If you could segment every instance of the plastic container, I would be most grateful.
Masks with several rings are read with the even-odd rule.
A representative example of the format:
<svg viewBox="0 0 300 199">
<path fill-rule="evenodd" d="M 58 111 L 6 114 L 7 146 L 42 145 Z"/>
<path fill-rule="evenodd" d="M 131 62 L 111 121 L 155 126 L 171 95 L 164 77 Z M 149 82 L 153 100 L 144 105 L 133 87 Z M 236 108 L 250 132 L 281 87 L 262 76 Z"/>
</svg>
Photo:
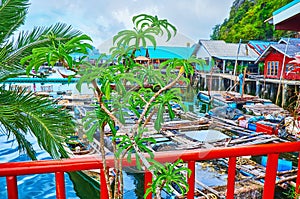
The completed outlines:
<svg viewBox="0 0 300 199">
<path fill-rule="evenodd" d="M 247 124 L 248 124 L 247 120 L 239 120 L 239 126 L 245 128 L 247 128 Z"/>
<path fill-rule="evenodd" d="M 227 102 L 228 106 L 232 108 L 237 108 L 237 103 L 235 102 Z"/>
<path fill-rule="evenodd" d="M 269 122 L 257 122 L 256 125 L 256 132 L 260 132 L 271 135 L 277 135 L 278 133 L 278 129 L 277 125 Z"/>
<path fill-rule="evenodd" d="M 278 163 L 277 171 L 284 171 L 291 170 L 292 168 L 292 161 L 285 160 L 281 159 L 280 160 L 279 158 Z M 266 167 L 267 161 L 267 156 L 263 156 L 261 162 L 261 164 L 265 167 Z"/>
<path fill-rule="evenodd" d="M 256 124 L 252 123 L 248 123 L 248 128 L 249 130 L 256 131 L 257 133 L 257 128 Z"/>
</svg>

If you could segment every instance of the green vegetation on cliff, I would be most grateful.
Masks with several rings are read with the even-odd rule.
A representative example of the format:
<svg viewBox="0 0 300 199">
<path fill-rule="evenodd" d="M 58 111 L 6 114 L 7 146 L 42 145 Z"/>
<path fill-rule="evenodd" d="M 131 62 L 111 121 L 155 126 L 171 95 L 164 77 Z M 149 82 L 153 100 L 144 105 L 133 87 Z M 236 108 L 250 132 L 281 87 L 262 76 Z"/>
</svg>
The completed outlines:
<svg viewBox="0 0 300 199">
<path fill-rule="evenodd" d="M 278 40 L 280 37 L 287 36 L 287 31 L 275 30 L 273 25 L 267 22 L 263 22 L 272 16 L 272 13 L 276 10 L 292 1 L 293 0 L 275 0 L 271 1 L 267 0 L 236 0 L 231 8 L 229 18 L 224 20 L 222 24 L 215 25 L 211 38 L 215 40 L 224 40 L 227 42 L 238 42 L 241 38 L 243 41 L 256 40 Z"/>
</svg>

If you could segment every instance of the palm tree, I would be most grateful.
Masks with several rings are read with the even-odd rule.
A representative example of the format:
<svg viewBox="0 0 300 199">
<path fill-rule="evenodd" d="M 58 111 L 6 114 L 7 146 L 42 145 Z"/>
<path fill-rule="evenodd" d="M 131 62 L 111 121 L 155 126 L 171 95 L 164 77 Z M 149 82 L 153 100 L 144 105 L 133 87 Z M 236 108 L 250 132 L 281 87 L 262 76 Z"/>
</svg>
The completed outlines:
<svg viewBox="0 0 300 199">
<path fill-rule="evenodd" d="M 5 134 L 9 137 L 13 136 L 19 144 L 19 151 L 25 151 L 32 159 L 36 159 L 35 153 L 31 145 L 26 139 L 26 134 L 31 134 L 35 136 L 40 146 L 44 149 L 54 158 L 67 157 L 67 154 L 64 149 L 62 144 L 66 136 L 70 133 L 74 132 L 75 124 L 72 118 L 67 112 L 63 110 L 48 99 L 41 97 L 37 97 L 32 93 L 28 93 L 23 90 L 15 89 L 6 90 L 3 86 L 0 90 L 0 133 Z M 66 24 L 58 23 L 49 27 L 36 27 L 31 31 L 22 31 L 17 33 L 18 28 L 24 23 L 29 5 L 29 0 L 2 0 L 0 4 L 0 82 L 4 82 L 8 78 L 26 74 L 31 75 L 20 62 L 23 58 L 32 54 L 33 49 L 51 45 L 55 42 L 62 44 L 82 35 L 81 31 L 73 30 L 71 26 L 67 26 Z"/>
</svg>

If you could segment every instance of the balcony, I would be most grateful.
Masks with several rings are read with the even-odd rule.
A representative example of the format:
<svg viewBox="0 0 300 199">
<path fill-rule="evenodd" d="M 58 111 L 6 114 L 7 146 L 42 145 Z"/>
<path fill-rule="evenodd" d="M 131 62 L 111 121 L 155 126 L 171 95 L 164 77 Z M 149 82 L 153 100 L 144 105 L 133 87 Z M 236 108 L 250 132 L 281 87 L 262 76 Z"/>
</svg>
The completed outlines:
<svg viewBox="0 0 300 199">
<path fill-rule="evenodd" d="M 287 143 L 270 144 L 246 146 L 242 147 L 222 148 L 207 149 L 203 150 L 176 151 L 176 153 L 169 153 L 160 152 L 155 154 L 155 159 L 160 162 L 173 162 L 178 159 L 181 159 L 188 164 L 188 168 L 192 170 L 192 175 L 187 180 L 189 187 L 189 191 L 185 198 L 191 199 L 194 198 L 195 188 L 195 164 L 197 161 L 210 160 L 222 158 L 228 158 L 228 174 L 226 198 L 229 199 L 234 199 L 236 170 L 236 163 L 237 157 L 246 156 L 254 156 L 267 155 L 268 159 L 267 160 L 266 171 L 264 180 L 263 199 L 267 199 L 274 198 L 275 185 L 279 155 L 282 153 L 296 152 L 297 154 L 300 150 L 300 142 L 285 142 Z M 65 188 L 64 173 L 66 172 L 95 169 L 103 170 L 103 165 L 101 159 L 98 157 L 93 157 L 85 158 L 81 158 L 58 160 L 49 160 L 26 162 L 0 163 L 0 176 L 6 176 L 8 197 L 10 199 L 17 199 L 18 195 L 17 176 L 32 174 L 55 173 L 56 185 L 56 197 L 60 199 L 66 199 Z M 145 172 L 145 188 L 153 180 L 150 172 Z M 108 198 L 106 186 L 100 186 L 101 198 Z M 300 161 L 299 154 L 298 157 L 298 167 L 296 183 L 296 187 L 299 187 L 300 179 L 299 177 L 300 173 L 299 169 Z M 134 160 L 130 163 L 124 160 L 124 166 L 135 166 L 135 161 Z M 113 159 L 108 157 L 108 166 L 113 167 Z M 100 172 L 101 183 L 105 184 L 103 172 Z M 149 194 L 147 198 L 148 199 L 153 198 Z"/>
</svg>

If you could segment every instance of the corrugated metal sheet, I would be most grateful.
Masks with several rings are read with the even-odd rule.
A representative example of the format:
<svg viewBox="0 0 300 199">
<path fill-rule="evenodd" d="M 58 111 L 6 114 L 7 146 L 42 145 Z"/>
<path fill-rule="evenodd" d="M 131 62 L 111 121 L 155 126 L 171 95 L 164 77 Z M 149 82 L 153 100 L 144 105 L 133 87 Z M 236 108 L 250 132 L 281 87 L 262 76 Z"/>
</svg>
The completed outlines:
<svg viewBox="0 0 300 199">
<path fill-rule="evenodd" d="M 300 47 L 300 39 L 298 38 L 282 38 L 277 42 L 281 44 L 283 44 L 281 43 L 292 45 L 299 45 Z"/>
<path fill-rule="evenodd" d="M 293 1 L 284 6 L 273 12 L 273 16 L 279 14 L 279 13 L 284 11 L 288 9 L 289 8 L 290 8 L 300 2 L 300 0 L 293 0 Z"/>
<path fill-rule="evenodd" d="M 192 56 L 193 50 L 194 52 L 194 47 L 175 47 L 163 46 L 159 46 L 154 49 L 154 47 L 150 46 L 148 47 L 149 57 L 152 59 L 170 59 L 177 58 L 186 59 Z"/>
<path fill-rule="evenodd" d="M 237 57 L 238 59 L 236 60 L 240 61 L 254 61 L 258 58 L 257 57 L 241 56 L 236 57 L 238 56 L 217 56 L 214 58 L 217 58 L 223 60 L 235 60 Z"/>
<path fill-rule="evenodd" d="M 256 62 L 261 61 L 263 61 L 267 55 L 271 52 L 271 49 L 274 49 L 279 52 L 286 55 L 287 57 L 292 58 L 298 53 L 300 52 L 300 46 L 296 44 L 296 45 L 289 44 L 288 46 L 284 43 L 273 44 L 268 47 L 260 56 L 256 61 Z"/>
<path fill-rule="evenodd" d="M 271 42 L 259 41 L 252 40 L 248 42 L 248 45 L 254 49 L 259 55 L 263 53 L 266 48 L 271 44 Z"/>
<path fill-rule="evenodd" d="M 200 40 L 199 43 L 208 53 L 211 57 L 220 58 L 227 60 L 235 60 L 238 52 L 239 44 L 237 43 L 226 43 L 225 41 L 221 40 Z M 253 61 L 257 59 L 258 55 L 255 51 L 247 46 L 247 44 L 241 44 L 238 56 L 238 60 L 245 61 Z"/>
</svg>

